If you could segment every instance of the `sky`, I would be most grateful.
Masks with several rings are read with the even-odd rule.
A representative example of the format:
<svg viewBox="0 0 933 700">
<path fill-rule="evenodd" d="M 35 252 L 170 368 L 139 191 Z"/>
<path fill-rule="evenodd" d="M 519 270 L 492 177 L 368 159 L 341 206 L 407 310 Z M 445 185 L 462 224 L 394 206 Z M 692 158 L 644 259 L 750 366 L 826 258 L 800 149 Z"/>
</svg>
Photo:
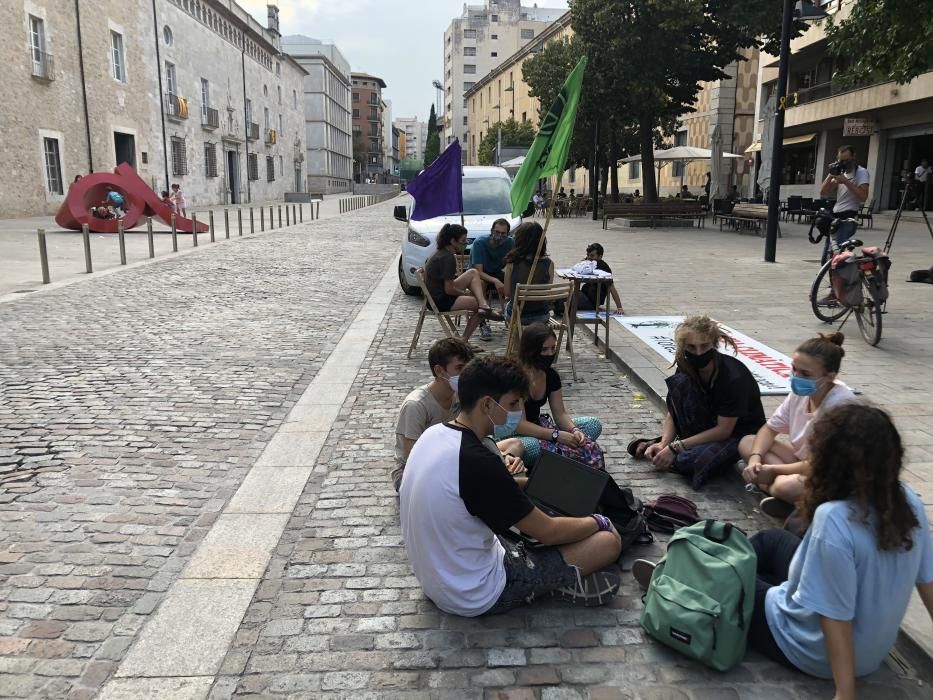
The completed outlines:
<svg viewBox="0 0 933 700">
<path fill-rule="evenodd" d="M 387 85 L 383 97 L 392 101 L 392 118 L 416 116 L 425 122 L 436 94 L 431 84 L 433 80 L 443 80 L 443 34 L 452 19 L 462 14 L 464 0 L 278 0 L 280 11 L 280 29 L 283 35 L 304 34 L 328 43 L 335 43 L 355 71 L 366 72 L 383 78 Z M 265 26 L 267 22 L 267 0 L 236 0 Z M 546 7 L 567 8 L 566 0 L 527 0 L 523 4 Z M 483 0 L 472 0 L 470 4 L 481 4 Z"/>
</svg>

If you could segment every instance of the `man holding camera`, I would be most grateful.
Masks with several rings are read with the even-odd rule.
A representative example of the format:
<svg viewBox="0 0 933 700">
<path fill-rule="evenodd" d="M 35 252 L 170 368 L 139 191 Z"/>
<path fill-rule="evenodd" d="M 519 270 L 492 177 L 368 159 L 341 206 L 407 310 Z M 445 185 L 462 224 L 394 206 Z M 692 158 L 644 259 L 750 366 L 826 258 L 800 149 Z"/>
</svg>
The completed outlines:
<svg viewBox="0 0 933 700">
<path fill-rule="evenodd" d="M 833 210 L 833 217 L 837 219 L 857 219 L 858 212 L 868 197 L 870 180 L 868 170 L 855 162 L 855 148 L 846 144 L 837 150 L 837 161 L 829 165 L 829 173 L 821 185 L 820 194 L 824 197 L 835 197 L 836 201 Z M 851 238 L 855 232 L 857 224 L 853 221 L 840 224 L 836 231 L 836 243 L 840 244 Z M 829 258 L 829 243 L 828 238 L 823 255 L 823 263 Z"/>
</svg>

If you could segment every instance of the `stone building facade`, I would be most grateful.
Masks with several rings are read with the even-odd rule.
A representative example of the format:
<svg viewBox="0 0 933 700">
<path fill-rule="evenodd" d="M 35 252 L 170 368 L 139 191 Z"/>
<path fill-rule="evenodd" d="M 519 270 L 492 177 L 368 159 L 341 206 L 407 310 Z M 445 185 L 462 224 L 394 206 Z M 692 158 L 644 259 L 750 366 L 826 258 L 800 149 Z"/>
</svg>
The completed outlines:
<svg viewBox="0 0 933 700">
<path fill-rule="evenodd" d="M 384 136 L 384 102 L 381 91 L 387 87 L 383 79 L 364 73 L 353 72 L 351 77 L 352 83 L 352 118 L 354 138 L 363 140 L 366 150 L 365 161 L 359 173 L 360 181 L 373 178 L 381 182 L 384 175 L 385 164 L 383 140 Z"/>
<path fill-rule="evenodd" d="M 468 134 L 477 131 L 479 127 L 470 121 L 465 94 L 478 81 L 525 45 L 537 37 L 564 14 L 566 10 L 523 6 L 520 0 L 486 0 L 480 5 L 465 5 L 461 16 L 452 20 L 444 35 L 444 99 L 442 144 L 450 144 L 454 138 L 459 138 L 465 154 Z M 503 111 L 502 120 L 507 118 Z"/>
<path fill-rule="evenodd" d="M 269 27 L 264 27 L 231 0 L 140 0 L 117 3 L 100 0 L 17 0 L 0 4 L 0 17 L 10 36 L 0 47 L 7 68 L 8 92 L 19 96 L 0 105 L 0 149 L 6 165 L 0 195 L 0 216 L 13 217 L 55 213 L 75 175 L 111 170 L 120 162 L 128 162 L 157 192 L 179 182 L 190 206 L 281 199 L 286 191 L 303 190 L 303 105 L 299 97 L 305 72 L 291 59 L 279 53 L 278 10 L 270 6 Z"/>
<path fill-rule="evenodd" d="M 307 72 L 304 82 L 304 105 L 306 125 L 305 133 L 307 182 L 309 191 L 328 194 L 349 191 L 352 185 L 353 169 L 351 106 L 351 71 L 349 63 L 336 46 L 302 35 L 291 35 L 282 38 L 283 50 L 293 57 Z"/>
<path fill-rule="evenodd" d="M 406 118 L 401 117 L 394 120 L 394 124 L 403 134 L 404 138 L 400 140 L 400 159 L 406 159 L 423 160 L 428 131 L 427 122 L 419 121 L 416 117 Z"/>
</svg>

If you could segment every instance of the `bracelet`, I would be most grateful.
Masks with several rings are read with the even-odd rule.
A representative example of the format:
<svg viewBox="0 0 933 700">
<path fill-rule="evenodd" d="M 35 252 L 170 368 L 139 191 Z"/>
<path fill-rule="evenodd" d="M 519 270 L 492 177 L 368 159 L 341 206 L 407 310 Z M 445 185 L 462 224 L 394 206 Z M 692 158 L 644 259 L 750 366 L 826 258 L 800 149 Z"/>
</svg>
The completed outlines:
<svg viewBox="0 0 933 700">
<path fill-rule="evenodd" d="M 754 452 L 749 455 L 749 458 L 756 456 L 757 456 L 760 458 L 762 457 L 761 453 L 755 452 Z"/>
<path fill-rule="evenodd" d="M 679 451 L 676 445 L 677 440 L 673 441 L 667 445 L 667 448 L 675 455 L 679 454 Z"/>
<path fill-rule="evenodd" d="M 612 526 L 611 522 L 607 517 L 600 514 L 591 514 L 591 516 L 597 524 L 599 532 L 612 530 Z"/>
</svg>

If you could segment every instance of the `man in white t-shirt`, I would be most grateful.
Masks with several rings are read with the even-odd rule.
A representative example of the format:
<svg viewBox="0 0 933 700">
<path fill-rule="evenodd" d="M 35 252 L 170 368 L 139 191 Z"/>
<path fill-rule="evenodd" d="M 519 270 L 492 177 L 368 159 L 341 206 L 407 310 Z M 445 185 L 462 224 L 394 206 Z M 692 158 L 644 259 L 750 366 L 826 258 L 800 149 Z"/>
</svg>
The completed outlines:
<svg viewBox="0 0 933 700">
<path fill-rule="evenodd" d="M 821 185 L 820 194 L 824 197 L 835 197 L 836 201 L 833 210 L 833 216 L 838 219 L 856 219 L 860 208 L 868 198 L 870 177 L 867 169 L 857 164 L 855 157 L 855 150 L 853 146 L 846 145 L 838 148 L 836 165 L 841 169 L 838 174 L 829 173 Z M 847 222 L 840 225 L 836 231 L 836 242 L 840 244 L 851 238 L 858 224 Z M 823 255 L 823 262 L 829 258 L 829 240 L 827 239 Z"/>
<path fill-rule="evenodd" d="M 467 617 L 503 612 L 546 594 L 558 593 L 572 601 L 590 605 L 607 603 L 619 588 L 619 576 L 603 569 L 617 560 L 622 542 L 608 519 L 599 514 L 583 517 L 551 517 L 533 505 L 501 460 L 487 446 L 488 436 L 512 431 L 522 416 L 522 402 L 530 387 L 522 366 L 504 357 L 486 356 L 473 359 L 461 372 L 458 389 L 461 410 L 454 421 L 429 428 L 416 443 L 409 456 L 400 493 L 400 516 L 402 533 L 409 562 L 427 597 L 445 612 Z M 504 537 L 513 526 L 545 546 L 528 548 Z"/>
</svg>

